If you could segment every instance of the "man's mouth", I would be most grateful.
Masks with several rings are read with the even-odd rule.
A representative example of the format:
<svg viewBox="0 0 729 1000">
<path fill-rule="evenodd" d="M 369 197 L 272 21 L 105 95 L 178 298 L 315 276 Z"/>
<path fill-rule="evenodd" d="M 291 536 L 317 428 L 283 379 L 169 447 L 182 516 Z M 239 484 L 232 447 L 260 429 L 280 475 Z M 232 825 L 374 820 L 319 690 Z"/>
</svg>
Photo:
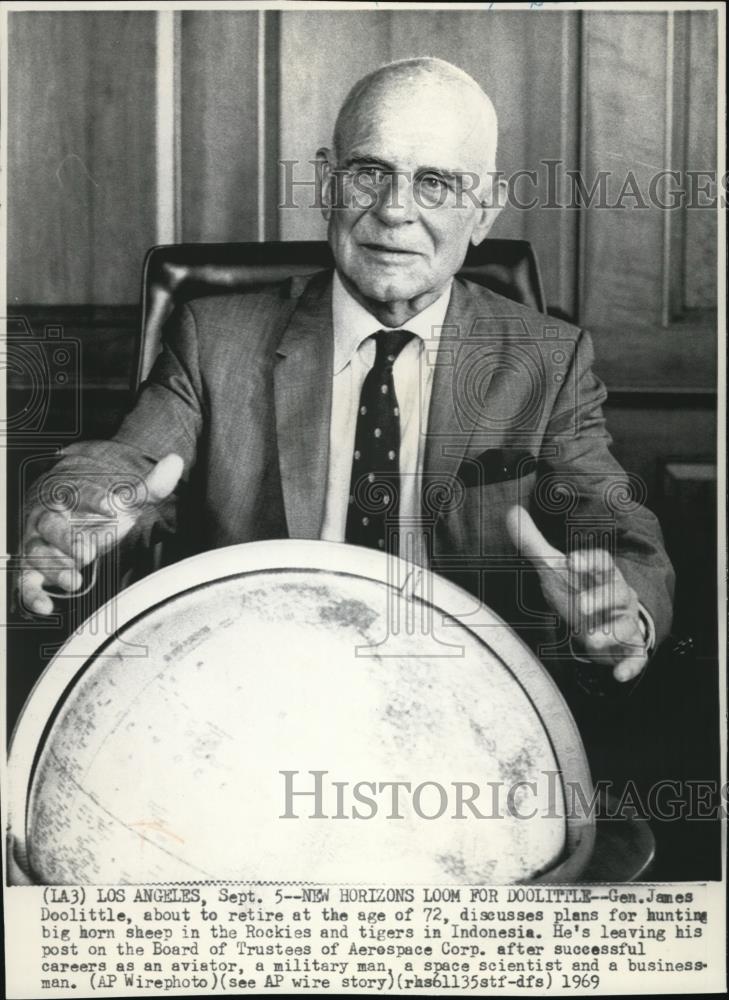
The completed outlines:
<svg viewBox="0 0 729 1000">
<path fill-rule="evenodd" d="M 389 246 L 383 244 L 367 242 L 360 245 L 369 251 L 381 255 L 409 257 L 417 255 L 418 252 L 410 249 Z"/>
</svg>

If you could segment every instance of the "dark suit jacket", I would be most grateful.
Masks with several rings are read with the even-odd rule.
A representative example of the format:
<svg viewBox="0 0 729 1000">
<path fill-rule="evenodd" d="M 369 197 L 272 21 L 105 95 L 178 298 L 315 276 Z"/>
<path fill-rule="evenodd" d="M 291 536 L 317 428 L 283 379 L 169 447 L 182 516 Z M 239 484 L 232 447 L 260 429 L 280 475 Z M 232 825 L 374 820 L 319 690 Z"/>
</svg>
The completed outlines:
<svg viewBox="0 0 729 1000">
<path fill-rule="evenodd" d="M 591 369 L 593 357 L 589 335 L 567 324 L 534 312 L 470 282 L 456 280 L 436 357 L 426 445 L 423 500 L 423 522 L 432 535 L 432 567 L 472 592 L 513 624 L 548 659 L 558 622 L 546 611 L 536 579 L 514 550 L 503 520 L 513 502 L 527 506 L 552 542 L 565 552 L 591 537 L 615 553 L 622 571 L 654 618 L 659 642 L 670 628 L 672 574 L 655 517 L 642 505 L 643 485 L 626 474 L 611 455 L 601 407 L 607 393 Z M 78 476 L 83 470 L 142 476 L 165 454 L 177 451 L 185 461 L 186 481 L 175 504 L 167 504 L 156 514 L 154 527 L 175 534 L 186 552 L 274 537 L 318 538 L 323 518 L 327 473 L 333 344 L 330 273 L 295 279 L 247 293 L 200 299 L 185 305 L 168 329 L 165 346 L 133 409 L 112 441 L 71 445 L 57 470 Z"/>
</svg>

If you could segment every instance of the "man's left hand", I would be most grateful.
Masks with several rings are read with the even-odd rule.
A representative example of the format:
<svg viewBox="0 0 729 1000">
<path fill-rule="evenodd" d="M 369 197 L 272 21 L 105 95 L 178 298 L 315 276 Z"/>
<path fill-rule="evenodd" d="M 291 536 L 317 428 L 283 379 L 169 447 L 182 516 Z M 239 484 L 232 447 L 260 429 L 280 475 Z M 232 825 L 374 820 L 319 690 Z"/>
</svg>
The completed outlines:
<svg viewBox="0 0 729 1000">
<path fill-rule="evenodd" d="M 507 514 L 507 529 L 516 548 L 531 561 L 537 570 L 545 599 L 549 605 L 569 626 L 577 653 L 595 663 L 612 666 L 614 678 L 620 682 L 626 682 L 638 676 L 649 660 L 641 627 L 638 598 L 607 551 L 602 549 L 583 549 L 564 555 L 547 541 L 525 509 L 514 505 Z"/>
</svg>

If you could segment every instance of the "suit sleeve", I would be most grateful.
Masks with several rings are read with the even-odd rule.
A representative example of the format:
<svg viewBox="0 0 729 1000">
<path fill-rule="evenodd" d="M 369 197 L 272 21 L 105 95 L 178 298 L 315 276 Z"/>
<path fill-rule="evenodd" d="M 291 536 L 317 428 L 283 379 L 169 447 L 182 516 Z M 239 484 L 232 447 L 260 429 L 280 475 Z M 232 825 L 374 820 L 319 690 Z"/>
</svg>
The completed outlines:
<svg viewBox="0 0 729 1000">
<path fill-rule="evenodd" d="M 673 569 L 664 548 L 661 530 L 655 515 L 645 507 L 646 487 L 640 478 L 625 471 L 610 452 L 611 439 L 606 429 L 602 408 L 607 396 L 605 387 L 592 371 L 594 355 L 590 335 L 583 331 L 578 337 L 571 365 L 562 382 L 549 419 L 540 457 L 541 474 L 535 496 L 535 515 L 558 546 L 567 552 L 582 543 L 609 549 L 626 579 L 654 621 L 658 644 L 666 637 L 671 627 L 674 578 Z"/>
<path fill-rule="evenodd" d="M 113 438 L 107 441 L 85 441 L 66 446 L 50 474 L 56 484 L 67 479 L 69 489 L 80 496 L 82 506 L 85 489 L 88 496 L 98 496 L 99 489 L 115 493 L 114 503 L 123 503 L 143 489 L 143 479 L 161 458 L 170 453 L 180 454 L 184 462 L 183 483 L 196 461 L 198 442 L 203 424 L 202 383 L 199 368 L 199 351 L 195 318 L 189 306 L 185 305 L 167 325 L 162 350 L 147 380 L 141 388 L 134 406 Z M 177 497 L 177 492 L 155 508 L 146 510 L 125 542 L 125 548 L 140 542 L 149 543 L 155 535 L 173 533 L 176 527 Z M 37 503 L 43 490 L 42 479 L 34 491 L 33 500 Z"/>
</svg>

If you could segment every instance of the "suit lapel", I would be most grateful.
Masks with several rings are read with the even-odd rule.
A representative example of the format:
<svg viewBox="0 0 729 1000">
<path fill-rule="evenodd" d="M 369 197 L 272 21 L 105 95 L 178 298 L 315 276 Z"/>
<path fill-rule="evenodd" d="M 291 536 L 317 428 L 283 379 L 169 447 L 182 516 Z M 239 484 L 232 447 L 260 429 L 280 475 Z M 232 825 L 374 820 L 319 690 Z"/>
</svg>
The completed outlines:
<svg viewBox="0 0 729 1000">
<path fill-rule="evenodd" d="M 481 297 L 477 299 L 464 284 L 456 280 L 453 289 L 437 351 L 430 403 L 424 464 L 425 484 L 435 481 L 452 481 L 475 433 L 479 429 L 481 406 L 493 373 L 493 367 L 484 361 L 483 347 L 484 343 L 479 334 L 483 320 L 490 318 L 490 310 Z"/>
<path fill-rule="evenodd" d="M 278 349 L 279 359 L 274 372 L 274 385 L 277 438 L 284 503 L 289 534 L 293 538 L 319 538 L 323 516 L 327 478 L 332 384 L 333 340 L 331 300 L 331 274 L 316 277 L 309 282 L 285 330 Z"/>
</svg>

